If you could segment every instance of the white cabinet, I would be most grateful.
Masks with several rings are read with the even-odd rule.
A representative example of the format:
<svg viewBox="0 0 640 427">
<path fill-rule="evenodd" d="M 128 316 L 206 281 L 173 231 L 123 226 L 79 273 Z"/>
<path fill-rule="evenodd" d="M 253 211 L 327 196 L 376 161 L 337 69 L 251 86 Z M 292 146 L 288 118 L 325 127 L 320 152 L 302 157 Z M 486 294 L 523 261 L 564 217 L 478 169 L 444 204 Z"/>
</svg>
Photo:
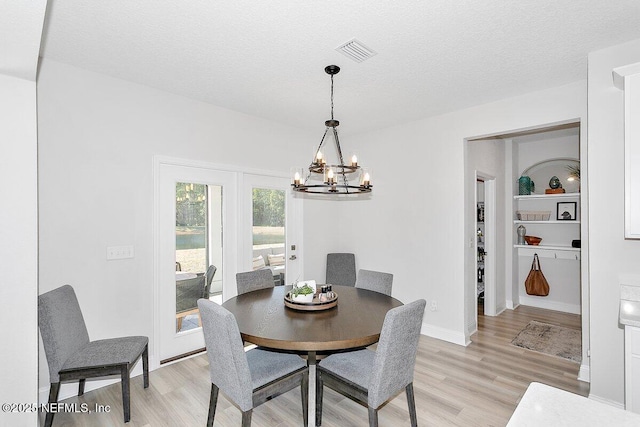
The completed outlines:
<svg viewBox="0 0 640 427">
<path fill-rule="evenodd" d="M 628 325 L 625 325 L 625 408 L 630 411 L 640 414 L 640 328 Z"/>
<path fill-rule="evenodd" d="M 640 413 L 640 281 L 636 278 L 626 278 L 620 286 L 620 296 L 619 319 L 620 324 L 624 325 L 625 331 L 625 409 L 636 413 Z"/>
<path fill-rule="evenodd" d="M 574 260 L 580 260 L 580 248 L 572 247 L 572 240 L 580 240 L 580 193 L 563 193 L 561 194 L 542 194 L 514 196 L 517 211 L 549 212 L 549 220 L 539 220 L 531 221 L 514 219 L 514 236 L 518 236 L 515 230 L 519 225 L 525 226 L 527 235 L 543 238 L 539 245 L 523 245 L 513 244 L 518 250 L 518 255 L 523 256 L 532 255 L 537 252 L 539 257 Z M 558 219 L 563 217 L 564 208 L 567 208 L 573 219 L 568 220 Z"/>
</svg>

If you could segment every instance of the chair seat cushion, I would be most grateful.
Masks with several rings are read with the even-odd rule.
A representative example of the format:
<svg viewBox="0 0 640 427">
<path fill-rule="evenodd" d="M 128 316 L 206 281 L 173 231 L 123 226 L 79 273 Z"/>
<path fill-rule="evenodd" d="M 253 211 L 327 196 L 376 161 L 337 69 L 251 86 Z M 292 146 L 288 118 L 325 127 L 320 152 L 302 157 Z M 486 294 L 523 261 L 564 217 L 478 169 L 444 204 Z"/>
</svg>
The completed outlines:
<svg viewBox="0 0 640 427">
<path fill-rule="evenodd" d="M 374 364 L 375 352 L 367 349 L 349 352 L 332 354 L 319 362 L 319 366 L 328 371 L 336 375 L 352 382 L 365 389 L 368 389 Z"/>
<path fill-rule="evenodd" d="M 60 372 L 82 368 L 90 368 L 104 366 L 113 366 L 133 363 L 142 353 L 148 342 L 148 337 L 144 336 L 132 336 L 94 341 L 89 343 L 67 359 Z"/>
<path fill-rule="evenodd" d="M 258 348 L 250 350 L 246 353 L 249 369 L 251 374 L 252 386 L 254 390 L 289 373 L 293 372 L 299 369 L 306 367 L 306 362 L 297 355 L 263 350 Z"/>
</svg>

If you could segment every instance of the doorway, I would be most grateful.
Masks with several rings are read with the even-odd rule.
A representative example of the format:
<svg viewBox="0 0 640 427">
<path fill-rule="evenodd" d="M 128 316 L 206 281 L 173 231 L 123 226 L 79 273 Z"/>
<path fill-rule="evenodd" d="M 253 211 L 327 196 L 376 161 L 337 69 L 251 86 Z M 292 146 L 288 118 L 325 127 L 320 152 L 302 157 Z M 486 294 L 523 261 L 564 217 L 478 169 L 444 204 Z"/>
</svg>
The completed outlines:
<svg viewBox="0 0 640 427">
<path fill-rule="evenodd" d="M 467 180 L 466 209 L 475 211 L 474 198 L 476 180 L 483 175 L 478 170 L 488 171 L 497 178 L 497 252 L 486 249 L 485 264 L 492 252 L 496 254 L 494 260 L 499 266 L 496 275 L 496 287 L 497 314 L 506 309 L 514 310 L 521 304 L 582 315 L 582 362 L 579 379 L 589 381 L 589 306 L 588 283 L 588 235 L 587 231 L 588 211 L 585 198 L 580 197 L 579 191 L 586 193 L 586 179 L 582 181 L 582 191 L 566 185 L 566 194 L 553 197 L 554 193 L 547 193 L 546 189 L 553 176 L 561 177 L 559 172 L 571 174 L 577 160 L 586 167 L 586 146 L 584 131 L 577 120 L 468 139 L 466 145 L 467 155 L 465 168 Z M 543 252 L 552 254 L 543 267 L 555 281 L 554 294 L 544 299 L 529 297 L 524 290 L 524 283 L 531 261 L 527 264 L 522 260 L 532 257 L 534 252 Z M 477 269 L 473 269 L 473 263 L 467 263 L 467 294 L 465 311 L 469 340 L 475 329 L 477 318 L 477 301 L 470 298 L 477 282 Z M 533 174 L 528 169 L 539 167 L 543 163 L 560 163 L 560 172 L 544 171 L 544 176 L 535 178 L 535 190 L 531 187 L 531 195 L 519 192 L 518 180 L 521 175 Z M 556 219 L 557 205 L 565 199 L 573 199 L 572 205 L 577 204 L 577 219 L 570 223 Z M 533 247 L 518 244 L 516 231 L 523 221 L 527 221 L 525 233 L 543 238 L 541 246 Z M 543 217 L 542 221 L 519 219 L 518 211 L 543 211 L 553 217 Z M 475 219 L 468 217 L 464 228 L 475 235 L 478 229 Z M 485 313 L 488 300 L 488 289 L 485 289 Z M 468 235 L 468 242 L 471 249 L 472 236 Z M 565 276 L 571 272 L 571 282 Z M 573 246 L 576 241 L 579 248 Z"/>
<path fill-rule="evenodd" d="M 476 218 L 476 268 L 477 280 L 476 293 L 477 301 L 475 313 L 475 321 L 477 326 L 479 312 L 488 316 L 495 316 L 497 312 L 496 274 L 497 270 L 496 261 L 497 246 L 496 225 L 496 182 L 494 177 L 486 173 L 476 171 L 476 190 L 475 194 Z"/>
</svg>

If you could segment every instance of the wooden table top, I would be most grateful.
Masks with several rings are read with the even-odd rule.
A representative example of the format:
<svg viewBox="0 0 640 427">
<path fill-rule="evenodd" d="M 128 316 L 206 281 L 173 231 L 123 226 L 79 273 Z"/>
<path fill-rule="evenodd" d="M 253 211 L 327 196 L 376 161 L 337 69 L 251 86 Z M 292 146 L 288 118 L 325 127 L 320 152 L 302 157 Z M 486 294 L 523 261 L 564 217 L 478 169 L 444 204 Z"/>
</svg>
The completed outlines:
<svg viewBox="0 0 640 427">
<path fill-rule="evenodd" d="M 284 306 L 284 296 L 292 286 L 280 286 L 246 293 L 230 299 L 221 305 L 233 313 L 236 318 L 243 340 L 265 347 L 277 349 L 310 352 L 348 349 L 368 346 L 378 341 L 385 315 L 389 309 L 403 305 L 398 299 L 376 292 L 352 287 L 338 286 L 334 285 L 333 290 L 338 296 L 338 306 L 324 311 L 298 311 Z"/>
</svg>

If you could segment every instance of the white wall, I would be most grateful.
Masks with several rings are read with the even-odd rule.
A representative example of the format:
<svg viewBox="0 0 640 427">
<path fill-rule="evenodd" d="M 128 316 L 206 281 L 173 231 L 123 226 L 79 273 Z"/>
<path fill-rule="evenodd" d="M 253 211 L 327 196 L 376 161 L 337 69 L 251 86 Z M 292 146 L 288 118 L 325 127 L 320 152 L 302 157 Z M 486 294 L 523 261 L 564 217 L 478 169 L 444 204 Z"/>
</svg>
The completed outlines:
<svg viewBox="0 0 640 427">
<path fill-rule="evenodd" d="M 152 230 L 153 188 L 152 161 L 154 154 L 287 173 L 291 166 L 308 162 L 308 141 L 316 141 L 316 135 L 171 94 L 44 59 L 38 81 L 38 101 L 40 153 L 40 294 L 67 283 L 75 287 L 91 339 L 128 335 L 146 335 L 153 339 L 153 239 Z M 135 258 L 116 261 L 106 261 L 106 247 L 118 245 L 134 245 Z M 45 355 L 40 351 L 40 387 L 49 387 Z M 153 363 L 156 356 L 153 352 L 149 355 Z"/>
<path fill-rule="evenodd" d="M 640 62 L 640 39 L 632 42 L 591 53 L 589 57 L 588 111 L 589 115 L 588 133 L 589 137 L 588 152 L 590 260 L 591 396 L 621 404 L 624 400 L 624 349 L 623 330 L 618 324 L 619 288 L 619 276 L 626 274 L 640 274 L 640 240 L 624 240 L 624 133 L 623 92 L 613 87 L 612 68 Z"/>
<path fill-rule="evenodd" d="M 0 348 L 0 376 L 4 385 L 0 390 L 0 402 L 5 403 L 37 403 L 37 280 L 38 276 L 37 261 L 38 252 L 37 229 L 37 136 L 36 111 L 36 82 L 7 76 L 0 74 L 0 115 L 1 119 L 0 136 L 2 151 L 0 158 L 0 199 L 3 205 L 0 211 L 0 262 L 2 266 L 2 283 L 0 287 L 1 317 L 3 328 L 3 344 Z M 0 424 L 17 426 L 36 424 L 35 413 L 7 413 L 3 411 L 0 415 Z"/>
<path fill-rule="evenodd" d="M 42 27 L 46 8 L 46 0 L 35 0 L 28 2 L 0 2 L 0 100 L 0 199 L 2 203 L 0 210 L 0 266 L 3 272 L 0 287 L 0 317 L 3 327 L 2 340 L 3 344 L 0 348 L 0 376 L 2 383 L 0 390 L 0 403 L 37 404 L 38 390 L 37 352 L 38 346 L 37 311 L 38 249 L 37 228 L 38 208 L 37 166 L 38 160 L 37 141 L 36 88 L 35 79 Z M 37 413 L 30 411 L 2 412 L 0 414 L 0 425 L 15 426 L 34 426 L 37 422 Z"/>
<path fill-rule="evenodd" d="M 437 301 L 438 310 L 425 312 L 423 332 L 460 344 L 466 343 L 464 316 L 465 252 L 475 250 L 466 244 L 474 235 L 465 235 L 465 230 L 475 230 L 467 222 L 476 218 L 465 214 L 465 172 L 463 143 L 465 139 L 536 127 L 547 124 L 575 121 L 586 118 L 586 81 L 572 84 L 426 119 L 403 125 L 343 139 L 343 146 L 358 153 L 359 163 L 372 167 L 375 172 L 374 191 L 370 201 L 339 204 L 340 233 L 333 238 L 356 253 L 360 267 L 391 272 L 394 276 L 394 296 L 405 302 L 421 298 Z M 326 215 L 325 211 L 304 213 L 307 224 Z"/>
</svg>

